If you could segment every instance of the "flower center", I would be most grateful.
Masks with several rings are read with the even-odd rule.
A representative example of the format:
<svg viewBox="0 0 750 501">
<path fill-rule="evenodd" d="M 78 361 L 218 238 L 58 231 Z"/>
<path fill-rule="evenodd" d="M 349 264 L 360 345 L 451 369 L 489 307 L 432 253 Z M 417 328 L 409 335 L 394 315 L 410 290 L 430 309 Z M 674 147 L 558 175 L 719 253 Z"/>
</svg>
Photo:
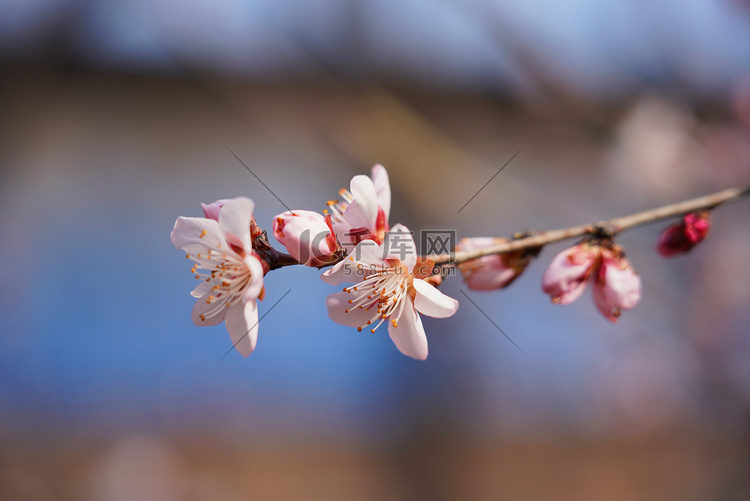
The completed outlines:
<svg viewBox="0 0 750 501">
<path fill-rule="evenodd" d="M 344 313 L 348 313 L 356 309 L 365 309 L 373 316 L 357 329 L 361 332 L 365 327 L 376 324 L 369 330 L 373 333 L 387 318 L 391 317 L 391 323 L 395 328 L 403 311 L 406 297 L 412 287 L 413 278 L 405 267 L 399 263 L 396 265 L 370 274 L 361 282 L 355 286 L 345 288 L 344 292 L 351 294 L 352 298 L 348 300 L 349 306 Z M 359 263 L 358 268 L 363 271 L 363 265 Z"/>
<path fill-rule="evenodd" d="M 200 317 L 204 321 L 221 313 L 223 309 L 239 302 L 242 298 L 246 289 L 252 278 L 252 273 L 245 259 L 230 248 L 224 253 L 221 242 L 213 246 L 206 242 L 206 254 L 188 255 L 195 263 L 192 269 L 196 279 L 212 285 L 205 302 L 213 306 L 202 313 Z M 250 255 L 247 259 L 252 259 Z"/>
</svg>

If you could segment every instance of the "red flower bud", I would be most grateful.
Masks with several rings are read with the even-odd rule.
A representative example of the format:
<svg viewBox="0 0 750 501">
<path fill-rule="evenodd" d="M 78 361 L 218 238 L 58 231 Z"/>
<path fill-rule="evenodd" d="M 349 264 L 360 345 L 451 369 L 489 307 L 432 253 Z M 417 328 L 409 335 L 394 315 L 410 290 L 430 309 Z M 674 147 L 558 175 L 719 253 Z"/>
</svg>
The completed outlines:
<svg viewBox="0 0 750 501">
<path fill-rule="evenodd" d="M 656 248 L 657 252 L 664 257 L 668 257 L 688 252 L 705 238 L 709 232 L 710 226 L 709 213 L 705 211 L 686 214 L 682 221 L 669 227 L 663 231 L 658 240 Z"/>
</svg>

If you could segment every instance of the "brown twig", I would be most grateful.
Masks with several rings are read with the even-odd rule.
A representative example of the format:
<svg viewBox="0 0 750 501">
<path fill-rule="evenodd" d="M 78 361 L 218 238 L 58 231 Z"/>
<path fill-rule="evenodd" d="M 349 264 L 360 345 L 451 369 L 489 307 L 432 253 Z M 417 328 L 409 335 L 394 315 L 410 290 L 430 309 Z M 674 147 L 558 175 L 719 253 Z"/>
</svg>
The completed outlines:
<svg viewBox="0 0 750 501">
<path fill-rule="evenodd" d="M 506 253 L 523 249 L 540 248 L 547 244 L 603 231 L 613 235 L 629 228 L 696 211 L 713 209 L 717 206 L 750 193 L 750 186 L 740 188 L 731 188 L 693 199 L 629 215 L 563 229 L 540 232 L 527 237 L 505 242 L 489 247 L 477 250 L 425 256 L 437 265 L 458 264 L 489 255 Z"/>
</svg>

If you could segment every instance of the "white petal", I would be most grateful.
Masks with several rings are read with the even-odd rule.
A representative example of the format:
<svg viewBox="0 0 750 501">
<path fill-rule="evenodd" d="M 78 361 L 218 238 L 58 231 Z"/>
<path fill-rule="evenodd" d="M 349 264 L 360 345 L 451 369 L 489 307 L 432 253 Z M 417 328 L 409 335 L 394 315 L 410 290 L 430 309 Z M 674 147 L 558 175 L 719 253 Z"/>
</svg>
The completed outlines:
<svg viewBox="0 0 750 501">
<path fill-rule="evenodd" d="M 457 310 L 459 305 L 458 301 L 442 293 L 435 287 L 420 279 L 414 279 L 413 283 L 416 293 L 414 300 L 414 307 L 421 313 L 431 317 L 440 318 L 444 318 L 452 316 Z"/>
<path fill-rule="evenodd" d="M 379 269 L 383 264 L 381 257 L 382 252 L 379 246 L 373 241 L 368 240 L 359 243 L 352 251 L 351 254 L 325 272 L 321 277 L 323 281 L 332 285 L 337 285 L 343 283 L 357 283 L 365 278 L 365 274 L 358 266 L 362 265 L 363 269 L 369 271 L 373 266 Z"/>
<path fill-rule="evenodd" d="M 356 295 L 344 292 L 329 295 L 326 299 L 326 304 L 329 316 L 332 320 L 339 324 L 351 327 L 358 327 L 362 326 L 366 328 L 366 322 L 376 315 L 377 305 L 373 306 L 369 311 L 364 308 L 353 307 L 347 302 L 354 299 Z M 349 310 L 347 314 L 346 310 Z"/>
<path fill-rule="evenodd" d="M 388 332 L 391 338 L 398 349 L 405 355 L 420 360 L 426 360 L 428 353 L 428 348 L 426 336 L 421 319 L 414 308 L 411 299 L 407 299 L 403 311 L 395 327 L 389 322 Z"/>
<path fill-rule="evenodd" d="M 353 178 L 350 185 L 350 189 L 353 199 L 342 215 L 353 228 L 366 228 L 372 231 L 375 229 L 378 207 L 377 194 L 373 182 L 368 176 L 358 175 Z"/>
<path fill-rule="evenodd" d="M 383 250 L 378 244 L 371 240 L 366 240 L 359 243 L 355 248 L 350 255 L 355 261 L 364 265 L 374 265 L 379 266 L 383 264 Z"/>
<path fill-rule="evenodd" d="M 212 290 L 212 287 L 216 284 L 213 282 L 206 282 L 203 279 L 199 284 L 190 294 L 194 297 L 199 298 L 205 295 Z"/>
<path fill-rule="evenodd" d="M 226 317 L 226 326 L 235 347 L 243 356 L 247 357 L 255 348 L 257 342 L 258 330 L 258 311 L 256 301 L 250 300 L 243 303 L 241 302 L 232 306 L 227 310 Z"/>
<path fill-rule="evenodd" d="M 250 199 L 243 197 L 238 197 L 226 203 L 221 209 L 219 216 L 219 226 L 227 239 L 240 246 L 249 254 L 252 247 L 250 236 L 250 225 L 254 208 L 254 202 Z"/>
<path fill-rule="evenodd" d="M 187 247 L 195 248 L 197 246 L 202 249 L 208 246 L 216 247 L 216 244 L 224 241 L 223 237 L 219 228 L 219 224 L 214 220 L 202 218 L 184 217 L 178 217 L 171 233 L 172 243 L 178 248 L 183 250 Z"/>
<path fill-rule="evenodd" d="M 352 278 L 353 272 L 352 273 L 351 263 L 347 257 L 345 260 L 340 262 L 328 269 L 321 275 L 321 279 L 325 282 L 331 285 L 336 285 L 347 282 L 353 282 Z"/>
<path fill-rule="evenodd" d="M 383 245 L 388 257 L 398 259 L 411 271 L 415 265 L 417 260 L 417 253 L 415 244 L 411 233 L 407 227 L 399 223 L 392 227 L 386 235 L 386 240 Z"/>
<path fill-rule="evenodd" d="M 192 311 L 191 318 L 194 324 L 198 326 L 211 326 L 219 324 L 224 320 L 226 309 L 223 307 L 217 311 L 211 316 L 205 314 L 210 310 L 214 310 L 215 306 L 214 304 L 210 304 L 206 302 L 210 293 L 210 291 L 195 302 L 194 307 Z M 200 318 L 202 314 L 204 319 Z"/>
<path fill-rule="evenodd" d="M 251 278 L 246 290 L 244 298 L 247 300 L 254 299 L 258 297 L 263 287 L 263 268 L 259 259 L 253 255 L 250 255 L 245 258 L 245 262 L 251 273 Z"/>
<path fill-rule="evenodd" d="M 383 209 L 387 220 L 389 216 L 391 204 L 391 192 L 388 173 L 384 167 L 380 164 L 376 164 L 371 171 L 371 176 L 376 192 L 377 200 L 379 207 Z"/>
</svg>

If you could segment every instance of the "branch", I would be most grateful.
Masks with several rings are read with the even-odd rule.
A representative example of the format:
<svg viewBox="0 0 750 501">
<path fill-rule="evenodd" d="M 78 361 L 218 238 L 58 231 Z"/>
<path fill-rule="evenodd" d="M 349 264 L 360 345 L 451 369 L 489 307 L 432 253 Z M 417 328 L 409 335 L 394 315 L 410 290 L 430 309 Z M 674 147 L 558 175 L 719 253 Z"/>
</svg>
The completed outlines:
<svg viewBox="0 0 750 501">
<path fill-rule="evenodd" d="M 540 248 L 547 244 L 603 231 L 609 234 L 614 235 L 629 228 L 700 210 L 710 210 L 722 204 L 750 193 L 750 185 L 742 188 L 730 188 L 711 194 L 693 199 L 629 215 L 568 228 L 541 232 L 525 237 L 477 250 L 425 256 L 437 265 L 458 264 L 489 255 L 506 253 L 525 249 Z"/>
</svg>

